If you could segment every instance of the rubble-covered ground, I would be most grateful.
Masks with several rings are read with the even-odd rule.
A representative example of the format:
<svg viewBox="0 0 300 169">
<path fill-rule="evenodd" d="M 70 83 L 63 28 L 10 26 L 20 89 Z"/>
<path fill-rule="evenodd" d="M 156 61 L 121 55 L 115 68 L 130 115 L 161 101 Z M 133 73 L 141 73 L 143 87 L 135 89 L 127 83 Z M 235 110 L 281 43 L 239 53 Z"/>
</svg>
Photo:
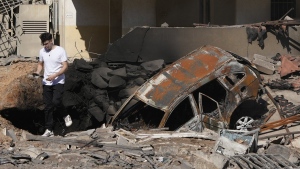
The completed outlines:
<svg viewBox="0 0 300 169">
<path fill-rule="evenodd" d="M 64 128 L 62 123 L 57 116 L 56 136 L 48 138 L 39 136 L 43 131 L 43 105 L 41 99 L 41 79 L 37 79 L 28 77 L 31 73 L 35 71 L 37 63 L 33 62 L 17 62 L 8 66 L 0 67 L 0 82 L 1 86 L 0 91 L 1 98 L 0 107 L 1 112 L 0 123 L 0 140 L 1 144 L 0 151 L 0 168 L 119 168 L 210 168 L 243 168 L 236 163 L 233 158 L 216 153 L 216 145 L 220 143 L 220 138 L 218 134 L 209 130 L 199 133 L 189 131 L 173 132 L 155 129 L 148 131 L 141 130 L 134 132 L 122 130 L 113 131 L 111 127 L 107 128 L 103 128 L 101 122 L 87 111 L 88 107 L 80 106 L 74 106 L 69 110 L 74 122 L 71 128 Z M 280 161 L 288 160 L 285 165 L 295 168 L 299 168 L 299 152 L 300 148 L 299 139 L 299 134 L 290 134 L 289 137 L 283 137 L 281 127 L 274 130 L 269 130 L 258 137 L 266 136 L 266 138 L 258 140 L 258 145 L 256 155 L 261 155 L 266 158 L 264 154 L 280 154 L 285 158 Z M 296 106 L 300 105 L 298 98 L 297 92 L 290 90 L 273 89 L 272 90 L 274 95 L 281 95 Z M 265 163 L 270 163 L 275 168 L 284 165 L 277 161 L 273 156 L 273 162 L 266 159 Z M 279 78 L 274 75 L 263 75 L 265 84 L 273 79 Z M 298 123 L 294 122 L 288 125 L 291 126 L 291 132 L 298 130 Z M 71 74 L 85 77 L 88 73 L 77 73 Z M 145 81 L 148 73 L 140 71 Z M 278 136 L 268 138 L 267 135 L 278 134 Z M 88 84 L 89 82 L 83 80 L 83 84 Z M 132 87 L 135 81 L 130 81 Z M 74 66 L 69 69 L 74 70 Z M 271 104 L 268 100 L 266 104 Z M 117 98 L 113 101 L 118 102 Z M 111 83 L 112 86 L 117 83 Z M 113 90 L 107 90 L 113 93 Z M 82 97 L 83 100 L 87 98 Z"/>
</svg>

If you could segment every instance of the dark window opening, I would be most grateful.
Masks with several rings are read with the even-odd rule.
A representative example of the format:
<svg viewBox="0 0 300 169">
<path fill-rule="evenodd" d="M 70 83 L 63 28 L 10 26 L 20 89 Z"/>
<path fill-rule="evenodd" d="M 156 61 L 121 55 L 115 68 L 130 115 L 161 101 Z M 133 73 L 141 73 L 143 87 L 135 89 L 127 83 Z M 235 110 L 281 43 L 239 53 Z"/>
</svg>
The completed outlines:
<svg viewBox="0 0 300 169">
<path fill-rule="evenodd" d="M 226 91 L 222 85 L 216 80 L 216 79 L 202 86 L 193 92 L 193 96 L 195 97 L 197 104 L 199 100 L 199 92 L 200 92 L 210 97 L 219 103 L 221 103 L 225 101 L 226 95 Z"/>
<path fill-rule="evenodd" d="M 241 89 L 241 92 L 245 92 L 246 91 L 246 87 L 244 85 Z"/>
<path fill-rule="evenodd" d="M 296 17 L 296 0 L 271 0 L 271 20 L 278 20 L 283 16 L 292 8 L 294 8 L 294 10 L 290 11 L 288 14 L 288 16 L 293 18 Z"/>
<path fill-rule="evenodd" d="M 244 73 L 237 73 L 233 74 L 230 74 L 225 77 L 225 79 L 232 85 L 231 88 L 233 86 L 241 80 L 245 75 Z"/>
<path fill-rule="evenodd" d="M 235 83 L 227 76 L 225 77 L 226 79 L 230 84 L 232 87 Z"/>
<path fill-rule="evenodd" d="M 132 99 L 126 106 L 120 114 L 118 122 L 116 124 L 112 124 L 116 127 L 114 128 L 122 128 L 128 130 L 147 129 L 158 128 L 161 121 L 164 115 L 164 112 L 160 110 L 150 106 L 141 101 L 137 101 L 136 99 Z"/>
<path fill-rule="evenodd" d="M 209 116 L 213 116 L 216 118 L 218 118 L 218 110 L 217 103 L 219 104 L 221 110 L 223 109 L 223 105 L 224 105 L 227 93 L 223 86 L 222 86 L 216 79 L 202 86 L 193 92 L 193 94 L 195 98 L 197 103 L 199 103 L 199 93 L 202 93 L 208 96 L 208 97 L 202 95 L 202 103 L 203 113 L 204 113 Z M 216 102 L 215 102 L 209 98 L 213 98 Z"/>
<path fill-rule="evenodd" d="M 172 131 L 177 129 L 194 117 L 193 109 L 192 108 L 189 98 L 187 98 L 181 102 L 172 112 L 168 119 L 166 124 L 165 127 L 169 127 L 169 131 L 170 129 Z"/>
</svg>

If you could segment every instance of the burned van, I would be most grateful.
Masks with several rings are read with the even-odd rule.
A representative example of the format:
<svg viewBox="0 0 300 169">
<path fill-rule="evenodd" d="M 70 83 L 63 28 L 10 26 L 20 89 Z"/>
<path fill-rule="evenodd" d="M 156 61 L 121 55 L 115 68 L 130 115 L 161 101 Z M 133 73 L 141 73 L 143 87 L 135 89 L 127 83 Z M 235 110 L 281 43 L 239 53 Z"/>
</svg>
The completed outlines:
<svg viewBox="0 0 300 169">
<path fill-rule="evenodd" d="M 176 130 L 184 128 L 196 131 L 200 131 L 205 127 L 212 129 L 225 128 L 229 128 L 233 126 L 238 129 L 245 130 L 250 127 L 253 120 L 253 114 L 246 115 L 242 113 L 235 111 L 242 103 L 248 100 L 254 100 L 258 97 L 259 85 L 259 74 L 243 59 L 234 54 L 213 46 L 204 46 L 197 49 L 168 66 L 155 75 L 137 89 L 137 91 L 129 98 L 125 102 L 112 119 L 112 125 L 116 128 L 123 128 L 128 130 L 162 128 L 166 128 L 170 130 Z"/>
</svg>

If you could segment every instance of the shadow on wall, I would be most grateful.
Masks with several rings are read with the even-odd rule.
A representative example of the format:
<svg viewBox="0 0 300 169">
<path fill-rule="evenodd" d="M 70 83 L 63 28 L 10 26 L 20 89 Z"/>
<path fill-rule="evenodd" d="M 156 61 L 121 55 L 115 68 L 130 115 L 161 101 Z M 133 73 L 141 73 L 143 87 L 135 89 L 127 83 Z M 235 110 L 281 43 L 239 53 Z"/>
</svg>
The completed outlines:
<svg viewBox="0 0 300 169">
<path fill-rule="evenodd" d="M 78 50 L 86 49 L 89 53 L 91 57 L 97 57 L 96 53 L 97 54 L 101 54 L 106 52 L 109 39 L 109 0 L 90 0 L 86 1 L 78 0 L 72 0 L 75 7 L 76 13 L 76 22 L 75 20 L 76 25 L 67 26 L 67 30 L 71 35 L 73 40 L 76 41 Z M 84 47 L 82 46 L 78 47 L 78 41 L 82 41 L 80 40 L 84 41 Z M 77 32 L 79 32 L 78 38 L 81 38 L 76 40 Z"/>
<path fill-rule="evenodd" d="M 170 27 L 193 27 L 193 23 L 198 23 L 200 20 L 200 1 L 198 0 L 191 0 L 187 1 L 179 0 L 167 0 L 159 1 L 160 0 L 156 1 L 156 25 L 159 26 L 165 22 L 169 24 Z"/>
<path fill-rule="evenodd" d="M 242 27 L 238 28 L 226 27 L 213 28 L 207 27 L 192 28 L 188 27 L 182 28 L 148 28 L 138 27 L 133 30 L 112 44 L 106 53 L 105 57 L 110 61 L 121 61 L 134 62 L 138 60 L 147 61 L 158 59 L 164 59 L 166 63 L 171 63 L 197 48 L 204 45 L 211 45 L 216 46 L 228 51 L 235 53 L 240 56 L 251 58 L 254 54 L 258 54 L 268 56 L 273 56 L 277 53 L 285 54 L 289 53 L 293 55 L 300 55 L 299 30 L 299 26 L 289 30 L 289 36 L 285 38 L 274 36 L 272 32 L 268 31 L 264 38 L 263 36 L 264 44 L 263 49 L 258 43 L 256 38 L 251 45 L 248 43 L 247 38 L 246 28 Z"/>
<path fill-rule="evenodd" d="M 274 30 L 270 31 L 273 35 L 275 35 L 277 40 L 282 46 L 284 48 L 290 53 L 292 52 L 292 48 L 297 49 L 295 50 L 300 51 L 300 42 L 299 35 L 300 27 L 289 27 L 289 31 L 285 32 L 275 31 Z M 297 36 L 293 36 L 295 33 Z M 298 40 L 297 38 L 298 37 Z"/>
</svg>

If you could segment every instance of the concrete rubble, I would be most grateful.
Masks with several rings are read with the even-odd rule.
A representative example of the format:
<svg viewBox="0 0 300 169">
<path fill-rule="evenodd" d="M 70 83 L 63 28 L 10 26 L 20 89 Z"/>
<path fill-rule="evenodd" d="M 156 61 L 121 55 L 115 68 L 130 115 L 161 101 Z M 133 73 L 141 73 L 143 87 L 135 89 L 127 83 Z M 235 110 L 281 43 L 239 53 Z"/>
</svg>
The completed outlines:
<svg viewBox="0 0 300 169">
<path fill-rule="evenodd" d="M 210 144 L 212 138 L 215 139 L 216 135 L 215 132 L 207 131 L 195 137 L 192 135 L 198 135 L 194 132 L 177 133 L 164 131 L 165 135 L 161 137 L 156 137 L 146 140 L 140 137 L 141 135 L 145 136 L 145 134 L 149 135 L 157 133 L 157 131 L 146 131 L 130 132 L 121 129 L 113 132 L 112 128 L 98 128 L 85 131 L 68 133 L 65 137 L 56 136 L 48 138 L 30 134 L 24 131 L 21 136 L 15 141 L 15 145 L 10 147 L 9 149 L 1 148 L 1 166 L 10 167 L 19 167 L 24 168 L 32 166 L 38 168 L 42 166 L 46 168 L 51 167 L 67 168 L 65 167 L 76 168 L 82 167 L 85 168 L 91 168 L 99 166 L 106 168 L 191 168 L 195 168 L 195 157 L 186 159 L 186 155 L 194 153 L 196 154 L 198 149 L 207 149 L 209 153 L 209 147 L 204 144 L 194 145 L 185 141 L 186 146 L 176 143 L 176 138 L 181 137 L 189 138 L 200 143 L 203 137 Z M 30 140 L 31 146 L 25 146 Z M 173 133 L 177 135 L 172 137 Z M 190 135 L 185 134 L 190 133 Z"/>
<path fill-rule="evenodd" d="M 253 116 L 245 116 L 239 121 L 250 130 L 223 129 L 211 130 L 205 127 L 199 130 L 195 126 L 196 122 L 184 124 L 182 128 L 170 132 L 168 127 L 146 128 L 138 127 L 138 122 L 136 127 L 114 126 L 110 125 L 122 105 L 126 105 L 134 93 L 150 79 L 164 68 L 170 66 L 160 60 L 138 63 L 109 63 L 95 59 L 91 63 L 82 59 L 78 59 L 71 65 L 67 76 L 66 91 L 63 103 L 71 110 L 81 114 L 81 116 L 72 116 L 80 119 L 80 123 L 75 126 L 77 131 L 70 132 L 64 128 L 57 128 L 55 137 L 44 137 L 24 131 L 15 133 L 12 129 L 3 129 L 3 134 L 7 139 L 1 148 L 1 155 L 0 168 L 54 168 L 94 168 L 98 167 L 105 168 L 250 168 L 299 168 L 300 160 L 298 140 L 300 134 L 297 123 L 300 119 L 298 116 L 300 103 L 295 102 L 291 96 L 298 96 L 294 90 L 292 94 L 282 96 L 277 94 L 281 91 L 270 85 L 270 81 L 280 77 L 277 68 L 273 73 L 264 71 L 260 68 L 261 87 L 257 106 L 262 114 Z M 259 59 L 272 64 L 276 67 L 281 67 L 277 60 L 273 60 L 256 54 L 253 59 Z M 32 74 L 29 79 L 34 80 L 40 80 Z M 246 112 L 250 108 L 246 106 L 241 110 Z M 148 121 L 156 116 L 148 116 Z M 43 131 L 42 125 L 39 131 Z"/>
<path fill-rule="evenodd" d="M 64 168 L 96 168 L 101 166 L 101 168 L 204 168 L 264 168 L 265 165 L 271 168 L 299 168 L 299 152 L 292 148 L 274 143 L 264 148 L 264 152 L 255 153 L 256 149 L 249 148 L 258 143 L 255 141 L 247 142 L 247 138 L 237 131 L 230 130 L 224 130 L 218 134 L 213 131 L 206 129 L 201 133 L 190 131 L 175 132 L 155 130 L 141 130 L 134 132 L 130 132 L 122 129 L 118 130 L 117 131 L 110 127 L 106 128 L 100 128 L 77 132 L 73 132 L 69 133 L 64 136 L 45 137 L 33 135 L 25 131 L 13 141 L 9 148 L 1 147 L 0 151 L 1 157 L 0 167 L 17 168 L 38 168 L 42 167 L 47 168 L 51 167 Z M 222 146 L 222 151 L 219 150 Z"/>
</svg>

